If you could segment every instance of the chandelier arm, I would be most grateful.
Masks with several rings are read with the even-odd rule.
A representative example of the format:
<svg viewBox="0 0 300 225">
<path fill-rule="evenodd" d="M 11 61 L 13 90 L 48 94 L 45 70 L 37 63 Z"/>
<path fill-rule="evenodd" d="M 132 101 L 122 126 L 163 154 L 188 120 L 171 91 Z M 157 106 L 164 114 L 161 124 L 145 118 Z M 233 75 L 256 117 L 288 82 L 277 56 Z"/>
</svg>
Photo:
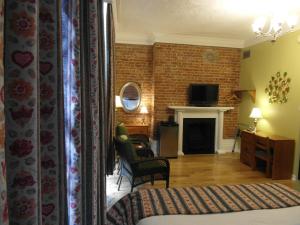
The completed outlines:
<svg viewBox="0 0 300 225">
<path fill-rule="evenodd" d="M 295 31 L 294 30 L 295 26 L 296 23 L 291 25 L 286 22 L 281 21 L 277 21 L 271 20 L 271 21 L 267 30 L 263 28 L 266 26 L 262 26 L 255 28 L 253 28 L 253 30 L 256 35 L 256 37 L 272 37 L 272 41 L 276 41 L 276 40 L 283 32 L 283 28 L 285 27 L 289 28 L 285 30 L 286 33 Z"/>
</svg>

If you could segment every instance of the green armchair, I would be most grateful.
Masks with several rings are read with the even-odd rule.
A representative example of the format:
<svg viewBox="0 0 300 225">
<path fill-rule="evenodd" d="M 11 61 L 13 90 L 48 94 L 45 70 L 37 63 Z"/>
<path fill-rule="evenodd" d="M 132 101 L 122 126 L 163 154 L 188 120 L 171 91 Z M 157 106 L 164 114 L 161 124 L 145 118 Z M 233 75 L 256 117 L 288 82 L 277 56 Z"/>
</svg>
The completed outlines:
<svg viewBox="0 0 300 225">
<path fill-rule="evenodd" d="M 128 178 L 131 184 L 131 193 L 133 190 L 133 188 L 141 184 L 148 182 L 154 183 L 154 180 L 166 180 L 166 188 L 170 187 L 169 186 L 169 178 L 170 168 L 169 161 L 164 158 L 155 157 L 147 158 L 142 158 L 138 156 L 134 146 L 129 138 L 126 134 L 120 134 L 115 137 L 115 144 L 116 150 L 120 157 L 120 177 L 118 189 L 119 190 L 122 182 L 122 178 L 125 176 Z"/>
<path fill-rule="evenodd" d="M 154 157 L 154 154 L 152 150 L 150 145 L 150 141 L 148 136 L 143 134 L 128 134 L 128 132 L 126 126 L 125 127 L 124 123 L 119 123 L 116 127 L 116 135 L 118 136 L 123 135 L 127 135 L 129 139 L 135 148 L 136 152 L 139 157 L 146 158 Z"/>
</svg>

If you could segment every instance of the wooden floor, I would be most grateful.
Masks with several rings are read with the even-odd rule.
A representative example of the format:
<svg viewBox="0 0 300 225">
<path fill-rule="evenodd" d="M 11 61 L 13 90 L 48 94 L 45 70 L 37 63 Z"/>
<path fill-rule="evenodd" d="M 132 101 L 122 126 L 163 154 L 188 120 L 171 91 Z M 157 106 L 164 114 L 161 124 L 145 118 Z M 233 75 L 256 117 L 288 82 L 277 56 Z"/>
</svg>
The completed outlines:
<svg viewBox="0 0 300 225">
<path fill-rule="evenodd" d="M 269 178 L 266 178 L 264 173 L 259 171 L 254 171 L 246 165 L 239 162 L 239 153 L 228 153 L 226 154 L 202 155 L 187 155 L 179 157 L 176 159 L 170 159 L 170 164 L 171 168 L 170 175 L 170 187 L 177 187 L 198 186 L 218 184 L 231 184 L 267 182 L 276 182 L 284 184 L 300 191 L 300 183 L 292 180 L 273 180 Z M 116 198 L 120 198 L 124 195 L 129 192 L 130 188 L 129 182 L 124 177 L 120 192 L 117 191 L 116 180 L 117 176 L 108 178 L 108 184 L 109 194 L 113 200 L 107 202 L 115 202 Z M 165 182 L 161 181 L 156 181 L 154 185 L 146 184 L 137 187 L 138 189 L 147 188 L 160 188 L 165 187 Z"/>
<path fill-rule="evenodd" d="M 275 182 L 282 183 L 294 188 L 300 188 L 299 182 L 297 182 L 290 180 L 273 180 L 269 178 L 266 178 L 264 173 L 259 171 L 253 171 L 251 168 L 244 164 L 240 163 L 238 153 L 228 153 L 226 154 L 202 155 L 187 155 L 179 157 L 176 159 L 170 159 L 171 170 L 170 183 L 170 187 L 174 187 L 199 186 L 217 184 L 238 184 L 242 183 Z M 164 187 L 164 182 L 157 182 L 153 187 Z M 147 188 L 152 186 L 147 184 L 139 188 Z"/>
</svg>

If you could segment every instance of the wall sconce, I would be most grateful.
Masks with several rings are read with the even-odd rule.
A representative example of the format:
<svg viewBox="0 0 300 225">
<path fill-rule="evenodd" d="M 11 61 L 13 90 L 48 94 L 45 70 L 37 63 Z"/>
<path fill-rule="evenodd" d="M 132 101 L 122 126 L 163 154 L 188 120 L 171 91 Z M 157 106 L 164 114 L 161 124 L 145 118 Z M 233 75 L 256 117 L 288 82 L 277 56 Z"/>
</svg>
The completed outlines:
<svg viewBox="0 0 300 225">
<path fill-rule="evenodd" d="M 115 107 L 117 112 L 117 108 L 122 108 L 123 107 L 121 101 L 120 96 L 115 96 Z"/>
<path fill-rule="evenodd" d="M 146 114 L 148 114 L 149 113 L 147 107 L 146 106 L 142 106 L 140 112 L 142 115 L 143 113 L 142 124 L 145 125 L 145 118 Z"/>
<path fill-rule="evenodd" d="M 253 131 L 254 133 L 256 132 L 256 128 L 258 120 L 258 119 L 262 118 L 262 113 L 260 109 L 258 108 L 253 108 L 249 117 L 254 119 L 254 127 Z"/>
</svg>

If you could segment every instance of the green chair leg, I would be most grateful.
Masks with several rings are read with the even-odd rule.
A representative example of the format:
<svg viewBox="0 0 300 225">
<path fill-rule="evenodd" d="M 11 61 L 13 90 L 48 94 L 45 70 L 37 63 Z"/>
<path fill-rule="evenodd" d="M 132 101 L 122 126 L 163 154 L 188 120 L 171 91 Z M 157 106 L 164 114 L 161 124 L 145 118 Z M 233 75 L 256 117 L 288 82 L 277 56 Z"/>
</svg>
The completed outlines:
<svg viewBox="0 0 300 225">
<path fill-rule="evenodd" d="M 154 183 L 154 176 L 152 174 L 151 179 L 151 184 L 153 187 Z"/>
<path fill-rule="evenodd" d="M 169 188 L 169 177 L 167 177 L 166 180 L 166 188 Z"/>
</svg>

